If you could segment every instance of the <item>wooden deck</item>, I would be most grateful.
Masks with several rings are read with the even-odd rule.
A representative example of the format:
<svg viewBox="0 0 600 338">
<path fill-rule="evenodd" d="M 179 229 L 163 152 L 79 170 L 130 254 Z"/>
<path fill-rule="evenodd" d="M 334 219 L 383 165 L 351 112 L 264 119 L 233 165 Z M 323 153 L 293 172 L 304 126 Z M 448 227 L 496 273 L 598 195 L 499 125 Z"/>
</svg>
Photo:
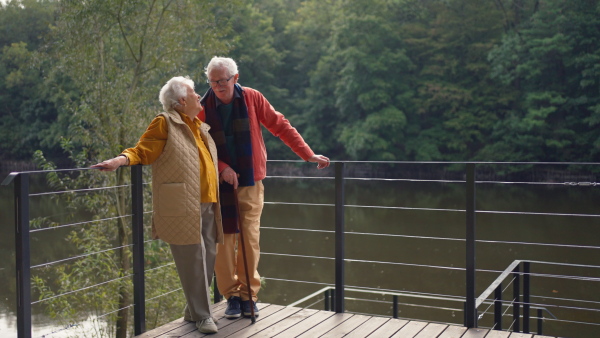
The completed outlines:
<svg viewBox="0 0 600 338">
<path fill-rule="evenodd" d="M 213 305 L 213 311 L 219 331 L 217 334 L 207 335 L 198 332 L 194 323 L 185 321 L 181 318 L 135 337 L 142 338 L 158 337 L 165 338 L 183 337 L 187 338 L 208 336 L 213 337 L 320 337 L 366 337 L 437 338 L 541 338 L 547 336 L 499 331 L 491 331 L 487 329 L 467 329 L 461 326 L 441 324 L 373 316 L 344 313 L 337 314 L 333 312 L 282 306 L 263 303 L 257 303 L 261 313 L 253 325 L 248 317 L 232 320 L 223 317 L 227 302 L 224 301 Z"/>
</svg>

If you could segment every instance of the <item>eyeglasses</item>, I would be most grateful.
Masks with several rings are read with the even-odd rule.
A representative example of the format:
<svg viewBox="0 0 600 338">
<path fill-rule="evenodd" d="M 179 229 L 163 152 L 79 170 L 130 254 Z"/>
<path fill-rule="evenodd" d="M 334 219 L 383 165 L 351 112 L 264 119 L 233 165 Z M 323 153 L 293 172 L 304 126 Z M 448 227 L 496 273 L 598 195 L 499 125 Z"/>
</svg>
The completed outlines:
<svg viewBox="0 0 600 338">
<path fill-rule="evenodd" d="M 232 79 L 235 75 L 232 75 L 231 77 L 227 79 L 223 79 L 216 81 L 211 81 L 207 79 L 206 82 L 207 83 L 212 87 L 216 87 L 218 85 L 223 86 L 227 85 L 228 81 Z"/>
</svg>

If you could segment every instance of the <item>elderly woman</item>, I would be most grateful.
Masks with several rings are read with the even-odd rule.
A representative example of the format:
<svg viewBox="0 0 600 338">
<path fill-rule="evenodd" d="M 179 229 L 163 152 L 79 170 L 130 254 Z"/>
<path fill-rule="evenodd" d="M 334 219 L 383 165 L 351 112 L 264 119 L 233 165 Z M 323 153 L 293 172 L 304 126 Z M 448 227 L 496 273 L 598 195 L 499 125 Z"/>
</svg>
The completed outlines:
<svg viewBox="0 0 600 338">
<path fill-rule="evenodd" d="M 158 97 L 165 111 L 155 117 L 135 147 L 127 149 L 116 157 L 92 166 L 104 171 L 113 171 L 123 165 L 152 164 L 153 210 L 152 235 L 169 243 L 187 302 L 184 312 L 184 320 L 195 321 L 199 331 L 203 333 L 217 333 L 217 327 L 213 320 L 210 305 L 210 285 L 214 268 L 217 242 L 222 243 L 223 235 L 217 180 L 217 152 L 215 144 L 208 132 L 210 127 L 196 117 L 201 108 L 199 95 L 194 91 L 194 82 L 187 77 L 173 77 L 162 88 Z"/>
</svg>

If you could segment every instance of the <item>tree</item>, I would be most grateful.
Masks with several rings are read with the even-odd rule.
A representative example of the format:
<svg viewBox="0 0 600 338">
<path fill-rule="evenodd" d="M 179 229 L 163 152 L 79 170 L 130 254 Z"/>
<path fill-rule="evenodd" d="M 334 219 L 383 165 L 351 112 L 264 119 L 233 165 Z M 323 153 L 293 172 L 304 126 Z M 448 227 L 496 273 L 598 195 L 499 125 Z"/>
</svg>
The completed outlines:
<svg viewBox="0 0 600 338">
<path fill-rule="evenodd" d="M 53 44 L 48 52 L 61 62 L 54 69 L 55 73 L 68 71 L 82 95 L 68 105 L 70 127 L 61 144 L 78 166 L 86 166 L 118 154 L 126 147 L 133 146 L 151 120 L 161 109 L 156 98 L 161 85 L 174 75 L 189 75 L 194 79 L 201 78 L 202 66 L 197 64 L 189 65 L 194 60 L 228 50 L 227 43 L 220 39 L 230 31 L 230 21 L 218 15 L 220 11 L 240 4 L 234 1 L 219 4 L 209 1 L 183 0 L 162 1 L 150 0 L 95 0 L 83 2 L 74 0 L 58 2 L 58 21 L 51 40 Z M 128 225 L 123 217 L 119 217 L 113 230 L 95 234 L 108 238 L 105 242 L 93 237 L 73 238 L 82 241 L 82 248 L 91 245 L 89 241 L 98 241 L 102 243 L 119 243 L 118 265 L 118 273 L 125 275 L 130 269 L 129 235 Z M 129 285 L 123 282 L 114 296 L 118 301 L 115 337 L 126 337 L 131 299 Z M 94 204 L 85 206 L 109 215 L 122 216 L 126 214 L 128 195 L 125 190 L 120 189 L 110 198 L 94 199 Z M 118 170 L 115 175 L 95 175 L 93 181 L 104 186 L 121 186 L 127 183 L 126 170 Z"/>
<path fill-rule="evenodd" d="M 503 37 L 502 43 L 489 54 L 493 67 L 492 75 L 504 85 L 514 88 L 516 93 L 505 121 L 500 121 L 494 128 L 494 136 L 499 140 L 483 150 L 489 153 L 497 153 L 502 150 L 500 159 L 551 161 L 598 161 L 600 157 L 600 132 L 597 127 L 600 122 L 599 108 L 600 104 L 600 84 L 598 80 L 600 53 L 598 42 L 600 38 L 600 4 L 596 1 L 579 0 L 567 2 L 554 0 L 536 3 L 535 12 Z"/>
<path fill-rule="evenodd" d="M 55 86 L 47 86 L 44 80 L 53 64 L 52 60 L 46 58 L 40 50 L 44 45 L 44 39 L 50 31 L 55 18 L 54 13 L 56 6 L 55 2 L 30 0 L 20 1 L 13 0 L 5 4 L 0 4 L 0 72 L 0 159 L 15 159 L 19 160 L 30 159 L 35 149 L 42 149 L 54 159 L 61 153 L 57 135 L 61 129 L 66 129 L 66 124 L 59 118 L 61 107 L 70 94 L 64 91 L 57 91 Z M 62 75 L 53 79 L 57 83 L 65 84 L 66 76 Z M 63 87 L 71 92 L 73 88 Z"/>
</svg>

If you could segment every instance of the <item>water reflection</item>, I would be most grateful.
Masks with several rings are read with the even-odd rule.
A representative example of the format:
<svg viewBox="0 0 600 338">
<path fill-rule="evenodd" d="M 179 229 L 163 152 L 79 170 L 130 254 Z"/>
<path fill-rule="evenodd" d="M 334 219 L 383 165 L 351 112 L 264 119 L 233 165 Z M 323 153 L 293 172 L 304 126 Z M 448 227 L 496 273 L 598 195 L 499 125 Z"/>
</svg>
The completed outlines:
<svg viewBox="0 0 600 338">
<path fill-rule="evenodd" d="M 345 216 L 346 226 L 346 285 L 451 297 L 465 297 L 465 278 L 462 269 L 465 265 L 465 246 L 464 185 L 460 183 L 348 181 L 346 189 L 348 205 L 402 207 L 407 209 L 386 209 L 347 207 Z M 598 214 L 599 192 L 597 188 L 565 186 L 515 186 L 483 184 L 477 186 L 477 210 L 511 212 L 504 214 L 481 212 L 477 216 L 477 268 L 485 270 L 477 273 L 477 294 L 481 293 L 513 260 L 521 259 L 594 265 L 599 266 L 598 249 L 561 247 L 533 243 L 589 246 L 600 246 L 600 218 L 538 215 L 534 213 L 557 213 Z M 282 253 L 303 256 L 334 257 L 333 233 L 291 231 L 278 228 L 300 228 L 334 231 L 333 206 L 268 205 L 263 213 L 261 247 L 264 253 Z M 259 296 L 262 301 L 279 304 L 289 304 L 334 282 L 334 266 L 332 260 L 324 258 L 285 257 L 266 254 L 261 257 L 260 273 L 267 278 L 267 284 Z M 286 178 L 265 180 L 265 201 L 282 202 L 334 203 L 333 182 L 323 179 L 297 183 Z M 555 298 L 582 299 L 599 302 L 600 298 L 596 283 L 569 279 L 532 277 L 532 303 L 556 303 Z M 404 317 L 463 324 L 462 302 L 419 299 L 401 296 L 399 317 Z M 346 311 L 392 315 L 391 295 L 368 297 L 347 291 Z M 561 336 L 596 337 L 595 326 L 545 321 L 544 331 Z M 531 272 L 573 276 L 600 277 L 599 269 L 579 268 L 534 264 Z M 594 312 L 586 311 L 575 312 L 551 307 L 552 312 L 561 319 L 577 317 L 580 322 L 598 322 Z M 489 313 L 480 320 L 480 326 L 491 326 L 493 314 Z M 442 211 L 416 210 L 412 208 L 444 209 Z M 316 284 L 302 284 L 294 281 L 308 281 Z M 388 234 L 388 236 L 376 236 L 371 233 Z M 323 308 L 322 301 L 315 308 Z M 503 240 L 512 243 L 495 243 Z M 532 243 L 525 245 L 513 242 Z"/>
</svg>

